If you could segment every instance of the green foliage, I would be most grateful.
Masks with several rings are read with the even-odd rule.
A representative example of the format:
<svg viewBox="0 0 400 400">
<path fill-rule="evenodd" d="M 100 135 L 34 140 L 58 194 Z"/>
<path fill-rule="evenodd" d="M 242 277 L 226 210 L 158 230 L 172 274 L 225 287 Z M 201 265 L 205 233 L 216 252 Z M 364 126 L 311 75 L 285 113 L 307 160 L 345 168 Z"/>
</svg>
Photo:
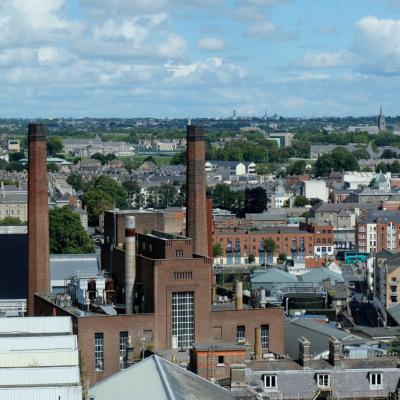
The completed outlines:
<svg viewBox="0 0 400 400">
<path fill-rule="evenodd" d="M 245 213 L 261 213 L 267 209 L 267 204 L 268 200 L 265 189 L 261 187 L 251 188 L 253 189 L 245 188 Z"/>
<path fill-rule="evenodd" d="M 81 175 L 73 172 L 68 176 L 66 180 L 68 184 L 72 186 L 77 192 L 81 191 L 83 188 L 83 179 Z"/>
<path fill-rule="evenodd" d="M 83 204 L 87 206 L 88 218 L 90 224 L 95 226 L 98 222 L 98 217 L 103 214 L 106 209 L 112 209 L 113 205 L 113 197 L 108 193 L 100 189 L 93 188 L 93 189 L 86 190 L 82 196 L 82 200 Z"/>
<path fill-rule="evenodd" d="M 389 164 L 382 162 L 378 163 L 376 167 L 376 172 L 380 172 L 384 173 L 389 172 L 398 174 L 399 172 L 400 174 L 400 162 L 397 160 L 396 159 L 393 163 Z"/>
<path fill-rule="evenodd" d="M 0 159 L 0 170 L 5 170 L 7 168 L 8 164 L 6 160 L 2 159 Z"/>
<path fill-rule="evenodd" d="M 303 207 L 309 203 L 307 198 L 305 196 L 301 195 L 298 196 L 297 195 L 294 201 L 294 205 L 297 207 Z"/>
<path fill-rule="evenodd" d="M 5 218 L 1 219 L 0 220 L 0 225 L 4 226 L 11 225 L 23 225 L 26 223 L 22 221 L 17 217 L 6 216 Z"/>
<path fill-rule="evenodd" d="M 10 161 L 6 168 L 7 171 L 14 172 L 19 172 L 23 171 L 25 167 L 18 161 Z"/>
<path fill-rule="evenodd" d="M 286 170 L 287 174 L 290 175 L 302 175 L 305 173 L 306 169 L 306 162 L 303 160 L 297 160 L 289 165 Z"/>
<path fill-rule="evenodd" d="M 400 352 L 400 336 L 396 336 L 390 344 L 390 351 L 395 352 Z"/>
<path fill-rule="evenodd" d="M 107 162 L 117 159 L 117 156 L 113 153 L 108 153 L 105 158 L 106 159 L 106 163 Z"/>
<path fill-rule="evenodd" d="M 53 254 L 81 254 L 94 252 L 94 248 L 87 233 L 82 226 L 79 215 L 75 213 L 67 207 L 55 208 L 49 211 L 49 225 L 50 247 L 50 252 Z"/>
<path fill-rule="evenodd" d="M 360 148 L 353 151 L 353 155 L 358 159 L 356 160 L 369 159 L 370 159 L 370 156 L 368 152 L 365 148 Z"/>
<path fill-rule="evenodd" d="M 52 162 L 47 164 L 47 171 L 50 172 L 51 172 L 55 173 L 59 171 L 59 169 L 58 165 Z"/>
<path fill-rule="evenodd" d="M 128 201 L 127 203 L 128 196 L 127 192 L 123 188 L 118 182 L 111 178 L 105 175 L 101 175 L 94 178 L 88 183 L 87 190 L 99 190 L 108 194 L 112 199 L 114 201 L 117 208 L 124 209 L 128 207 Z"/>
<path fill-rule="evenodd" d="M 381 157 L 381 158 L 386 159 L 396 159 L 397 157 L 397 153 L 394 151 L 390 149 L 386 149 L 382 152 Z"/>
<path fill-rule="evenodd" d="M 98 153 L 94 153 L 91 157 L 93 159 L 95 159 L 100 161 L 103 166 L 106 162 L 107 161 L 106 156 L 105 157 L 102 153 L 96 152 Z"/>
<path fill-rule="evenodd" d="M 149 188 L 148 192 L 147 201 L 147 206 L 154 208 L 164 208 L 172 206 L 183 206 L 185 203 L 185 198 L 182 194 L 182 190 L 178 193 L 179 188 L 171 184 L 162 184 L 161 186 Z"/>
<path fill-rule="evenodd" d="M 21 159 L 25 158 L 25 153 L 22 151 L 18 152 L 10 153 L 9 156 L 9 160 L 10 162 L 15 161 L 19 161 Z"/>
<path fill-rule="evenodd" d="M 279 264 L 280 263 L 282 264 L 286 261 L 287 257 L 285 253 L 280 253 L 278 256 L 277 260 Z"/>
<path fill-rule="evenodd" d="M 271 255 L 273 256 L 278 247 L 277 243 L 271 238 L 266 238 L 264 241 L 264 248 L 266 253 L 271 256 Z"/>
<path fill-rule="evenodd" d="M 172 158 L 170 162 L 171 165 L 186 165 L 186 151 L 184 151 L 182 152 L 176 153 Z"/>
<path fill-rule="evenodd" d="M 346 149 L 342 147 L 338 147 L 331 152 L 331 153 L 320 156 L 317 160 L 315 166 L 315 172 L 316 176 L 320 176 L 328 174 L 332 171 L 358 171 L 359 169 L 358 161 L 354 155 Z"/>
<path fill-rule="evenodd" d="M 212 249 L 213 253 L 213 257 L 217 257 L 222 255 L 222 248 L 221 244 L 217 243 L 218 244 L 213 244 L 213 248 Z"/>
<path fill-rule="evenodd" d="M 244 206 L 244 200 L 245 198 L 244 191 L 232 191 L 228 185 L 224 184 L 217 184 L 211 191 L 213 202 L 214 207 L 220 208 L 234 212 L 236 214 L 243 214 Z"/>
<path fill-rule="evenodd" d="M 248 263 L 251 264 L 255 262 L 255 256 L 252 254 L 251 253 L 248 257 Z"/>
<path fill-rule="evenodd" d="M 64 147 L 63 146 L 63 142 L 61 137 L 57 136 L 49 136 L 47 139 L 47 154 L 51 156 L 54 156 L 63 152 Z"/>
</svg>

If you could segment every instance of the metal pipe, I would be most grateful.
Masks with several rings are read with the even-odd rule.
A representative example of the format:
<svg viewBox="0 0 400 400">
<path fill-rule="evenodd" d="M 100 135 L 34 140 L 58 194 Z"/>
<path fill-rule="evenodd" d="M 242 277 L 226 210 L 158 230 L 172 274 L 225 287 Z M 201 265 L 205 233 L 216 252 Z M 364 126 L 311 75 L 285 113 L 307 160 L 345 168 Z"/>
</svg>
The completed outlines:
<svg viewBox="0 0 400 400">
<path fill-rule="evenodd" d="M 262 360 L 262 350 L 261 331 L 261 327 L 256 327 L 255 330 L 255 341 L 254 348 L 255 356 L 256 360 Z"/>
<path fill-rule="evenodd" d="M 136 274 L 136 245 L 135 240 L 136 236 L 135 227 L 135 216 L 125 216 L 125 292 L 126 314 L 133 314 L 134 288 Z"/>
</svg>

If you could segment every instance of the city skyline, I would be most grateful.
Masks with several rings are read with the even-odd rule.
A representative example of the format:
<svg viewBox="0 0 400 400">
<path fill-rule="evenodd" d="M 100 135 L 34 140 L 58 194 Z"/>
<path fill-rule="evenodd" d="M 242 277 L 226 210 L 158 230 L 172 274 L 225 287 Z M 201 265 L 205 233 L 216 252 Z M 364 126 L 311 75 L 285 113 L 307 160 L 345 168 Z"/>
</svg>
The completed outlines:
<svg viewBox="0 0 400 400">
<path fill-rule="evenodd" d="M 354 0 L 350 4 L 343 0 L 330 1 L 300 0 L 211 0 L 186 2 L 181 0 L 130 1 L 114 0 L 67 0 L 19 1 L 5 0 L 0 8 L 0 80 L 3 89 L 0 95 L 0 117 L 172 117 L 230 117 L 234 108 L 239 116 L 262 116 L 266 108 L 270 115 L 275 113 L 290 117 L 366 115 L 377 115 L 381 103 L 385 115 L 398 115 L 396 96 L 400 86 L 400 51 L 397 44 L 400 37 L 400 0 Z"/>
</svg>

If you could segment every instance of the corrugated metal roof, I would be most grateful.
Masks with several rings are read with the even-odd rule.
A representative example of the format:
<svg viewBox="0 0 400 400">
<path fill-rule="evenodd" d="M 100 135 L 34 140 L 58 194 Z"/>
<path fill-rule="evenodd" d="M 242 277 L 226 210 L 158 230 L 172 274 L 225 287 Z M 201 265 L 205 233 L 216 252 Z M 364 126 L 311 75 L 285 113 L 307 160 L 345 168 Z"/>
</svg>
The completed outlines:
<svg viewBox="0 0 400 400">
<path fill-rule="evenodd" d="M 0 368 L 0 386 L 6 387 L 15 386 L 29 386 L 44 385 L 48 386 L 61 385 L 80 385 L 80 375 L 78 366 L 73 367 L 63 367 L 53 368 L 55 367 L 44 368 L 40 367 L 36 368 Z"/>
<path fill-rule="evenodd" d="M 68 400 L 82 400 L 82 388 L 79 386 L 74 386 L 72 387 L 30 387 L 8 388 L 0 388 L 0 400 L 53 400 L 57 399 Z"/>
<path fill-rule="evenodd" d="M 72 322 L 70 317 L 28 317 L 22 318 L 16 317 L 14 318 L 2 318 L 0 325 L 0 335 L 17 335 L 60 334 L 72 334 Z"/>
<path fill-rule="evenodd" d="M 92 273 L 100 270 L 100 266 L 98 258 L 96 253 L 91 254 L 70 254 L 50 255 L 51 280 L 63 280 L 69 278 L 73 274 L 79 271 L 81 273 L 90 272 Z"/>
<path fill-rule="evenodd" d="M 16 368 L 39 367 L 49 367 L 72 366 L 79 366 L 79 359 L 78 350 L 54 350 L 52 351 L 12 351 L 5 353 L 0 353 L 0 368 Z"/>
<path fill-rule="evenodd" d="M 24 350 L 29 351 L 40 350 L 63 349 L 69 349 L 73 350 L 77 349 L 77 340 L 76 336 L 70 335 L 62 335 L 58 336 L 43 336 L 21 337 L 0 337 L 0 352 L 13 351 Z"/>
</svg>

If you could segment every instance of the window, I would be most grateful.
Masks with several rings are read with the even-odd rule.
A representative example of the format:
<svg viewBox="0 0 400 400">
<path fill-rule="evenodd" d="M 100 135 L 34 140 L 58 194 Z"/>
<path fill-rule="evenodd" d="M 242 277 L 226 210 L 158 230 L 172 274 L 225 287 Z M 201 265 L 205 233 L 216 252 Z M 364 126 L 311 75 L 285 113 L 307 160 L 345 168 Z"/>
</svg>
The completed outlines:
<svg viewBox="0 0 400 400">
<path fill-rule="evenodd" d="M 218 365 L 224 365 L 224 356 L 219 355 L 218 358 Z"/>
<path fill-rule="evenodd" d="M 330 386 L 330 376 L 327 374 L 317 374 L 317 386 L 320 388 L 329 388 Z"/>
<path fill-rule="evenodd" d="M 277 387 L 277 376 L 275 375 L 264 375 L 263 379 L 264 383 L 264 388 L 267 389 L 276 389 Z"/>
<path fill-rule="evenodd" d="M 245 340 L 245 326 L 241 325 L 239 326 L 237 326 L 237 340 L 240 341 Z"/>
<path fill-rule="evenodd" d="M 382 373 L 375 372 L 371 372 L 369 375 L 369 376 L 370 389 L 378 389 L 382 388 Z"/>
<path fill-rule="evenodd" d="M 194 340 L 194 292 L 174 292 L 172 295 L 172 324 L 173 346 L 175 348 L 185 348 L 191 346 Z"/>
<path fill-rule="evenodd" d="M 262 350 L 268 350 L 269 346 L 269 325 L 265 324 L 267 325 L 261 325 L 261 334 Z"/>
<path fill-rule="evenodd" d="M 126 368 L 127 354 L 127 348 L 128 332 L 124 331 L 122 332 L 120 332 L 119 342 L 120 348 L 120 369 L 124 369 Z"/>
<path fill-rule="evenodd" d="M 103 333 L 95 333 L 95 371 L 103 371 L 104 369 L 104 337 Z"/>
</svg>

